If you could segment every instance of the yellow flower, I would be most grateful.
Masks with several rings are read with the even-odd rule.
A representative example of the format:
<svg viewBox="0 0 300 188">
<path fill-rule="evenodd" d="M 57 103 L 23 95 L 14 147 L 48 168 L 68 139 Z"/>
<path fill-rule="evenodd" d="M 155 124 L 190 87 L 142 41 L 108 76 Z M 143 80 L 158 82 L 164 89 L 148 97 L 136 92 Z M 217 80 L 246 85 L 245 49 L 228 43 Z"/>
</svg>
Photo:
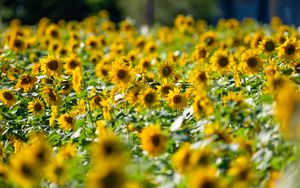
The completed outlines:
<svg viewBox="0 0 300 188">
<path fill-rule="evenodd" d="M 74 54 L 72 54 L 72 55 L 66 58 L 65 57 L 65 62 L 66 62 L 64 66 L 66 73 L 67 74 L 72 75 L 72 74 L 76 69 L 78 66 L 80 71 L 81 69 L 82 71 L 82 64 L 80 59 Z"/>
<path fill-rule="evenodd" d="M 194 85 L 193 86 L 199 89 L 207 88 L 209 79 L 209 76 L 207 71 L 205 71 L 205 69 L 196 68 L 191 74 L 189 80 L 188 78 L 188 82 L 190 82 Z"/>
<path fill-rule="evenodd" d="M 102 61 L 98 63 L 97 62 L 96 69 L 96 75 L 99 79 L 104 80 L 108 80 L 110 70 L 112 69 L 110 67 L 106 62 Z"/>
<path fill-rule="evenodd" d="M 101 105 L 102 97 L 99 95 L 95 95 L 95 96 L 91 98 L 90 102 L 90 106 L 91 110 L 93 110 L 101 108 L 103 106 Z"/>
<path fill-rule="evenodd" d="M 299 45 L 295 38 L 290 38 L 286 40 L 282 45 L 278 47 L 278 56 L 282 62 L 288 63 L 295 60 L 299 57 L 298 52 L 299 54 Z"/>
<path fill-rule="evenodd" d="M 42 90 L 43 96 L 45 100 L 47 105 L 50 106 L 57 106 L 59 105 L 61 101 L 61 97 L 50 87 L 44 87 Z"/>
<path fill-rule="evenodd" d="M 255 176 L 253 169 L 252 171 L 251 163 L 247 157 L 245 156 L 241 156 L 237 158 L 231 163 L 231 166 L 229 170 L 228 171 L 228 175 L 233 177 L 234 179 L 234 181 L 232 183 L 234 187 L 247 187 L 251 184 L 249 183 L 254 180 Z"/>
<path fill-rule="evenodd" d="M 190 147 L 190 143 L 186 143 L 182 145 L 178 151 L 173 155 L 172 160 L 173 165 L 176 171 L 180 172 L 181 173 L 185 173 L 189 171 L 190 169 L 191 151 Z"/>
<path fill-rule="evenodd" d="M 173 88 L 175 89 L 169 92 L 171 93 L 169 93 L 167 98 L 169 106 L 173 109 L 178 110 L 182 109 L 186 106 L 187 102 L 187 99 L 185 94 L 184 93 L 180 93 L 180 89 L 176 88 Z"/>
<path fill-rule="evenodd" d="M 59 185 L 59 186 L 63 186 L 66 182 L 68 179 L 69 174 L 68 172 L 69 168 L 68 163 L 67 163 L 59 158 L 56 158 L 50 162 L 46 167 L 45 172 L 47 179 L 51 182 L 53 182 Z"/>
<path fill-rule="evenodd" d="M 261 59 L 258 55 L 258 51 L 256 50 L 248 50 L 242 54 L 241 59 L 242 66 L 243 70 L 247 73 L 256 73 L 263 67 L 263 63 Z"/>
<path fill-rule="evenodd" d="M 58 106 L 51 106 L 51 114 L 49 122 L 49 124 L 52 128 L 55 124 L 56 118 L 58 114 Z"/>
<path fill-rule="evenodd" d="M 158 66 L 158 72 L 160 76 L 162 79 L 173 80 L 175 76 L 175 66 L 176 66 L 175 62 L 171 60 L 166 60 L 168 61 L 165 61 Z"/>
<path fill-rule="evenodd" d="M 213 109 L 213 105 L 211 101 L 206 97 L 198 95 L 195 99 L 195 100 L 192 106 L 193 107 L 194 115 L 197 119 L 199 119 L 204 116 L 212 115 L 214 111 Z"/>
<path fill-rule="evenodd" d="M 206 31 L 208 32 L 203 33 L 201 37 L 201 42 L 207 46 L 207 47 L 211 47 L 215 45 L 216 45 L 217 41 L 216 37 L 216 33 L 211 31 Z"/>
<path fill-rule="evenodd" d="M 202 44 L 198 44 L 195 49 L 192 55 L 193 59 L 193 60 L 198 61 L 204 60 L 204 59 L 208 57 L 209 52 L 206 46 Z"/>
<path fill-rule="evenodd" d="M 116 62 L 115 62 L 112 67 L 112 69 L 110 73 L 111 78 L 112 82 L 116 84 L 125 87 L 129 82 L 130 84 L 131 78 L 131 71 L 130 67 L 120 64 L 119 64 Z"/>
<path fill-rule="evenodd" d="M 192 188 L 209 188 L 207 187 L 216 188 L 221 188 L 226 187 L 224 181 L 222 181 L 222 179 L 217 177 L 217 171 L 215 167 L 209 166 L 210 167 L 200 168 L 192 172 L 191 173 L 189 176 L 189 187 Z"/>
<path fill-rule="evenodd" d="M 147 108 L 151 108 L 156 106 L 157 104 L 158 106 L 159 101 L 159 97 L 156 90 L 155 90 L 151 88 L 147 88 L 143 90 L 139 96 L 139 100 L 142 105 Z"/>
<path fill-rule="evenodd" d="M 259 50 L 263 53 L 265 54 L 269 54 L 275 51 L 277 46 L 275 45 L 277 45 L 275 39 L 274 39 L 271 37 L 264 37 L 264 39 L 260 42 L 259 46 Z"/>
<path fill-rule="evenodd" d="M 17 100 L 15 94 L 11 91 L 7 89 L 4 89 L 0 91 L 0 99 L 2 102 L 4 104 L 9 107 L 10 107 L 14 106 Z"/>
<path fill-rule="evenodd" d="M 62 129 L 67 130 L 74 129 L 75 124 L 75 120 L 73 116 L 70 113 L 66 113 L 62 115 L 58 118 L 58 123 L 59 123 Z"/>
<path fill-rule="evenodd" d="M 60 77 L 62 70 L 62 64 L 61 60 L 57 57 L 52 56 L 54 55 L 49 54 L 48 56 L 41 59 L 40 61 L 41 65 L 41 70 L 42 68 L 43 73 L 50 77 L 52 76 L 56 78 Z"/>
<path fill-rule="evenodd" d="M 219 50 L 215 52 L 215 54 L 211 57 L 211 61 L 213 64 L 214 68 L 216 68 L 219 72 L 223 73 L 225 72 L 229 72 L 231 69 L 233 64 L 233 60 L 232 56 L 227 53 L 227 52 L 223 50 Z"/>
<path fill-rule="evenodd" d="M 159 86 L 157 86 L 159 92 L 161 96 L 166 97 L 168 95 L 171 90 L 173 90 L 174 86 L 171 82 L 167 82 L 166 80 L 163 80 L 161 85 Z"/>
<path fill-rule="evenodd" d="M 37 99 L 35 99 L 32 101 L 28 103 L 28 111 L 32 113 L 33 114 L 38 116 L 43 115 L 44 111 L 44 106 L 42 102 L 38 97 Z"/>
<path fill-rule="evenodd" d="M 167 145 L 167 138 L 162 132 L 159 125 L 151 125 L 142 129 L 141 133 L 140 134 L 141 143 L 143 150 L 147 151 L 147 153 L 151 156 L 158 156 L 164 153 Z"/>
<path fill-rule="evenodd" d="M 17 83 L 15 87 L 18 88 L 23 88 L 24 92 L 27 92 L 33 89 L 35 85 L 36 79 L 36 77 L 26 74 L 24 75 L 20 78 L 19 78 Z"/>
<path fill-rule="evenodd" d="M 124 187 L 124 186 L 126 182 L 126 175 L 122 166 L 114 167 L 109 166 L 109 165 L 104 164 L 102 165 L 97 166 L 89 172 L 86 181 L 86 187 L 89 188 L 119 188 Z"/>
</svg>

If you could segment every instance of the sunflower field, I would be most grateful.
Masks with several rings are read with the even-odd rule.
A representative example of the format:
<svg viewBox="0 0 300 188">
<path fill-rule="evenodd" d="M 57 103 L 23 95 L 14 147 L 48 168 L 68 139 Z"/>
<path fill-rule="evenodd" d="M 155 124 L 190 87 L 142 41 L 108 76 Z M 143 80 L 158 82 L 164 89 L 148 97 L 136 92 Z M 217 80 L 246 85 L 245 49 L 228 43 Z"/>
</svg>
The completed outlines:
<svg viewBox="0 0 300 188">
<path fill-rule="evenodd" d="M 195 20 L 189 16 L 178 15 L 172 27 L 161 26 L 139 27 L 130 19 L 115 23 L 109 20 L 108 12 L 100 11 L 98 15 L 85 18 L 83 21 L 61 21 L 54 23 L 47 18 L 43 18 L 35 25 L 22 25 L 18 19 L 0 26 L 0 187 L 31 187 L 144 188 L 160 187 L 169 188 L 216 188 L 275 187 L 285 176 L 286 168 L 297 165 L 297 136 L 300 132 L 300 99 L 299 88 L 300 84 L 299 31 L 293 26 L 284 25 L 279 18 L 274 17 L 270 24 L 261 24 L 251 19 L 240 21 L 234 19 L 220 20 L 214 27 L 201 20 Z"/>
</svg>

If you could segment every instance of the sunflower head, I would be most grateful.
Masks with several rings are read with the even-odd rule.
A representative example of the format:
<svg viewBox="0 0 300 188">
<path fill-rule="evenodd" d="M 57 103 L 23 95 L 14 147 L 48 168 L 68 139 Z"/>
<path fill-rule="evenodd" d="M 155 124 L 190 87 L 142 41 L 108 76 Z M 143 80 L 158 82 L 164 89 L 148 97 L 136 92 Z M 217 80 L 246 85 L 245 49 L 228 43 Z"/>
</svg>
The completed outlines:
<svg viewBox="0 0 300 188">
<path fill-rule="evenodd" d="M 74 129 L 75 124 L 75 120 L 74 116 L 70 113 L 66 113 L 62 115 L 58 118 L 58 123 L 59 123 L 62 129 L 67 130 Z"/>
<path fill-rule="evenodd" d="M 122 65 L 116 65 L 119 64 L 115 62 L 112 69 L 110 73 L 111 79 L 115 84 L 122 86 L 126 86 L 126 84 L 130 83 L 132 77 L 131 75 L 131 71 L 130 67 L 126 66 L 121 64 Z"/>
<path fill-rule="evenodd" d="M 139 100 L 142 105 L 148 108 L 154 107 L 158 104 L 159 100 L 159 95 L 158 97 L 157 91 L 151 88 L 148 88 L 144 90 L 139 96 Z"/>
<path fill-rule="evenodd" d="M 4 89 L 0 91 L 0 99 L 2 102 L 4 104 L 9 107 L 13 106 L 17 101 L 15 94 L 11 91 L 7 89 Z"/>
<path fill-rule="evenodd" d="M 216 52 L 215 53 L 211 58 L 211 62 L 212 62 L 214 67 L 220 72 L 222 73 L 226 71 L 230 71 L 233 64 L 233 60 L 232 56 L 230 56 L 227 52 L 223 50 L 220 50 Z"/>
<path fill-rule="evenodd" d="M 49 54 L 48 56 L 41 59 L 40 61 L 41 65 L 41 70 L 42 68 L 43 73 L 50 77 L 51 76 L 55 77 L 56 78 L 60 77 L 62 70 L 62 63 L 60 59 L 60 58 L 52 56 L 54 55 Z"/>
<path fill-rule="evenodd" d="M 260 51 L 263 53 L 269 54 L 275 51 L 276 49 L 276 43 L 275 39 L 274 39 L 271 37 L 266 37 L 260 42 L 259 47 Z"/>
<path fill-rule="evenodd" d="M 15 87 L 17 88 L 21 88 L 25 91 L 23 92 L 27 92 L 33 89 L 35 85 L 36 79 L 37 78 L 28 74 L 26 74 L 24 75 L 20 78 L 19 78 L 17 83 Z"/>
<path fill-rule="evenodd" d="M 243 68 L 246 73 L 256 73 L 263 67 L 263 63 L 261 59 L 258 55 L 258 51 L 256 50 L 247 50 L 247 51 L 243 53 L 241 58 L 242 62 L 242 64 Z"/>
<path fill-rule="evenodd" d="M 299 54 L 299 45 L 295 38 L 290 38 L 286 40 L 282 45 L 278 47 L 278 55 L 281 60 L 286 63 L 288 63 L 295 60 L 299 57 L 298 52 Z"/>
<path fill-rule="evenodd" d="M 39 99 L 34 99 L 33 101 L 29 102 L 28 107 L 29 112 L 31 112 L 33 114 L 38 116 L 43 114 L 44 110 L 44 106 L 41 100 Z"/>
<path fill-rule="evenodd" d="M 176 65 L 174 61 L 168 60 L 164 62 L 159 65 L 158 70 L 159 74 L 162 79 L 173 80 L 175 79 L 176 72 L 175 67 Z"/>
<path fill-rule="evenodd" d="M 82 64 L 79 58 L 74 55 L 72 55 L 67 58 L 65 58 L 65 62 L 66 62 L 64 66 L 66 73 L 70 75 L 74 72 L 77 67 L 80 67 L 78 68 L 82 69 Z"/>
<path fill-rule="evenodd" d="M 180 93 L 180 90 L 178 88 L 174 88 L 174 90 L 170 91 L 169 95 L 168 93 L 168 98 L 167 98 L 169 105 L 172 109 L 178 110 L 182 109 L 186 106 L 187 102 L 187 99 L 185 94 L 184 93 Z"/>
<path fill-rule="evenodd" d="M 143 128 L 140 134 L 140 137 L 143 150 L 147 151 L 150 156 L 158 156 L 164 153 L 167 145 L 167 138 L 162 132 L 159 125 L 150 125 L 150 126 Z"/>
<path fill-rule="evenodd" d="M 43 96 L 45 101 L 48 106 L 52 106 L 52 105 L 56 106 L 60 104 L 61 100 L 61 99 L 60 95 L 55 92 L 53 88 L 49 87 L 44 87 L 42 90 Z"/>
</svg>

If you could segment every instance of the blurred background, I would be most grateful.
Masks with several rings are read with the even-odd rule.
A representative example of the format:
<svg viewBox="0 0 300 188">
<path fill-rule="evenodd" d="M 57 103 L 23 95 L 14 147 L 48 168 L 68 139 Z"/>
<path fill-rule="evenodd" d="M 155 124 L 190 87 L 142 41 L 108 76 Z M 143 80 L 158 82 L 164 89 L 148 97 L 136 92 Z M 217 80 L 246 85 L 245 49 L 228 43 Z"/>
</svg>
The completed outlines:
<svg viewBox="0 0 300 188">
<path fill-rule="evenodd" d="M 106 9 L 110 12 L 110 16 L 113 21 L 117 22 L 127 17 L 133 18 L 139 25 L 143 24 L 147 24 L 151 25 L 155 23 L 166 25 L 172 25 L 175 17 L 179 14 L 191 15 L 197 19 L 205 19 L 211 24 L 215 23 L 220 18 L 236 18 L 240 20 L 246 17 L 251 17 L 261 22 L 265 23 L 269 22 L 271 17 L 276 15 L 282 19 L 284 23 L 298 25 L 300 24 L 300 13 L 299 9 L 300 5 L 300 0 L 0 0 L 0 21 L 7 22 L 15 18 L 21 19 L 24 24 L 35 24 L 42 17 L 48 17 L 55 22 L 61 19 L 70 20 L 82 20 L 85 16 L 94 15 L 102 9 Z"/>
</svg>

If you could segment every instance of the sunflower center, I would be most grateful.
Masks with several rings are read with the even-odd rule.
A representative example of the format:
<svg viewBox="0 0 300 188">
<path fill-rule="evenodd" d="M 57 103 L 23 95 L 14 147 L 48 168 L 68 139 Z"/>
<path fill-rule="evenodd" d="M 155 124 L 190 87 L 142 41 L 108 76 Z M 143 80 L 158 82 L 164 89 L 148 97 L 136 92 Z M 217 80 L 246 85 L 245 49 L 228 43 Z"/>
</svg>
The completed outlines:
<svg viewBox="0 0 300 188">
<path fill-rule="evenodd" d="M 48 94 L 49 98 L 53 101 L 56 101 L 57 100 L 56 96 L 51 89 Z"/>
<path fill-rule="evenodd" d="M 144 97 L 146 103 L 152 103 L 154 101 L 154 97 L 152 93 L 149 93 L 145 95 L 145 99 Z"/>
<path fill-rule="evenodd" d="M 6 91 L 4 92 L 3 93 L 3 97 L 7 100 L 12 100 L 13 98 L 12 94 L 10 92 Z"/>
<path fill-rule="evenodd" d="M 248 177 L 248 170 L 246 169 L 242 169 L 239 174 L 239 178 L 242 180 L 246 180 Z"/>
<path fill-rule="evenodd" d="M 61 166 L 56 166 L 58 167 L 55 167 L 54 171 L 55 175 L 59 177 L 60 176 L 62 175 L 64 170 Z"/>
<path fill-rule="evenodd" d="M 205 49 L 202 49 L 199 53 L 200 57 L 203 58 L 205 57 L 207 53 Z"/>
<path fill-rule="evenodd" d="M 150 67 L 150 63 L 147 61 L 146 60 L 143 64 L 143 68 L 144 68 L 146 69 Z"/>
<path fill-rule="evenodd" d="M 112 143 L 105 143 L 103 147 L 104 147 L 104 152 L 106 155 L 110 155 L 111 154 L 115 152 L 113 151 L 115 151 L 113 146 Z"/>
<path fill-rule="evenodd" d="M 37 157 L 39 161 L 43 162 L 46 161 L 46 154 L 43 148 L 39 148 L 41 149 L 36 153 L 36 157 Z"/>
<path fill-rule="evenodd" d="M 67 123 L 72 124 L 73 124 L 73 118 L 69 116 L 65 116 L 64 118 Z"/>
<path fill-rule="evenodd" d="M 221 56 L 219 59 L 218 63 L 220 67 L 226 67 L 229 63 L 228 58 L 224 56 Z"/>
<path fill-rule="evenodd" d="M 288 45 L 287 45 L 285 49 L 285 53 L 288 55 L 293 55 L 295 53 L 296 49 L 294 45 L 290 44 Z"/>
<path fill-rule="evenodd" d="M 33 172 L 31 168 L 30 169 L 30 165 L 25 163 L 26 164 L 22 164 L 21 169 L 22 174 L 26 176 L 27 177 L 33 177 Z"/>
<path fill-rule="evenodd" d="M 162 93 L 166 95 L 167 94 L 170 92 L 171 88 L 170 86 L 163 86 L 162 89 Z"/>
<path fill-rule="evenodd" d="M 207 37 L 205 40 L 206 44 L 209 46 L 213 44 L 214 40 L 215 39 L 211 37 Z"/>
<path fill-rule="evenodd" d="M 154 146 L 159 146 L 160 142 L 160 136 L 159 135 L 156 135 L 152 136 L 151 140 Z"/>
<path fill-rule="evenodd" d="M 203 112 L 203 108 L 201 104 L 200 105 L 200 101 L 197 102 L 197 107 L 198 111 Z"/>
<path fill-rule="evenodd" d="M 97 47 L 97 43 L 95 41 L 91 41 L 89 44 L 90 47 L 92 48 L 96 48 Z"/>
<path fill-rule="evenodd" d="M 203 188 L 215 188 L 216 186 L 215 182 L 212 180 L 211 180 L 207 179 L 209 180 L 204 180 L 204 181 L 200 187 Z"/>
<path fill-rule="evenodd" d="M 101 69 L 101 72 L 103 76 L 107 76 L 108 75 L 108 71 L 105 69 Z"/>
<path fill-rule="evenodd" d="M 275 48 L 275 46 L 273 42 L 272 41 L 268 41 L 265 43 L 265 47 L 266 51 L 270 52 L 274 50 Z"/>
<path fill-rule="evenodd" d="M 172 70 L 170 66 L 165 66 L 162 70 L 163 75 L 165 76 L 169 76 L 171 74 Z"/>
<path fill-rule="evenodd" d="M 23 44 L 21 40 L 17 39 L 15 39 L 14 42 L 14 46 L 18 48 L 22 47 Z"/>
<path fill-rule="evenodd" d="M 206 81 L 207 79 L 206 74 L 204 73 L 199 73 L 198 76 L 198 80 L 201 81 Z"/>
<path fill-rule="evenodd" d="M 58 62 L 56 60 L 52 60 L 48 62 L 47 65 L 48 68 L 53 71 L 57 70 L 58 66 Z"/>
<path fill-rule="evenodd" d="M 34 111 L 38 112 L 42 110 L 42 105 L 40 103 L 36 103 L 34 106 Z"/>
<path fill-rule="evenodd" d="M 58 36 L 58 31 L 56 30 L 52 30 L 50 33 L 50 34 L 53 38 L 57 38 Z"/>
<path fill-rule="evenodd" d="M 247 61 L 247 65 L 251 68 L 255 68 L 256 67 L 258 63 L 256 58 L 254 57 L 250 57 Z"/>
<path fill-rule="evenodd" d="M 30 83 L 31 82 L 31 78 L 28 76 L 25 77 L 21 79 L 21 84 L 26 85 Z"/>
<path fill-rule="evenodd" d="M 179 95 L 175 95 L 173 98 L 173 102 L 176 104 L 177 104 L 181 103 L 182 99 L 183 98 Z"/>
<path fill-rule="evenodd" d="M 123 69 L 119 70 L 117 73 L 117 77 L 120 79 L 125 79 L 127 75 L 127 71 Z"/>
<path fill-rule="evenodd" d="M 110 172 L 106 175 L 105 176 L 100 178 L 99 181 L 99 183 L 100 187 L 109 188 L 114 188 L 118 187 L 119 182 L 119 178 L 117 173 L 112 171 Z"/>
<path fill-rule="evenodd" d="M 100 105 L 101 99 L 99 96 L 95 96 L 97 97 L 94 97 L 94 100 L 95 104 Z"/>
<path fill-rule="evenodd" d="M 278 79 L 274 79 L 272 82 L 273 88 L 276 90 L 283 86 L 284 82 L 284 80 L 280 78 L 276 78 Z"/>
<path fill-rule="evenodd" d="M 72 60 L 69 62 L 69 66 L 71 69 L 75 69 L 78 65 L 78 64 L 76 60 Z"/>
</svg>

